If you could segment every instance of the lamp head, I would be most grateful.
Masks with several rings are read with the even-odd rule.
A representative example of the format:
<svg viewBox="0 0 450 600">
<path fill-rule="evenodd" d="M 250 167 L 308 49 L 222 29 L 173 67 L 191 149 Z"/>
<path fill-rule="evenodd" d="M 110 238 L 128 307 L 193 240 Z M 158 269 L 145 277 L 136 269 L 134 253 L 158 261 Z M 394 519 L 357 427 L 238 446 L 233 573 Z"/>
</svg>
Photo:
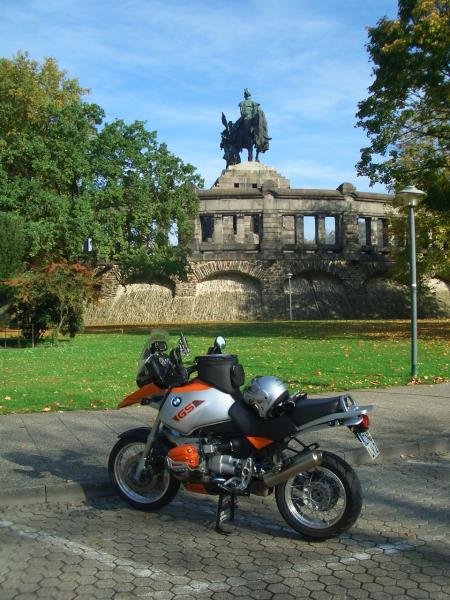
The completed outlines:
<svg viewBox="0 0 450 600">
<path fill-rule="evenodd" d="M 399 199 L 402 204 L 407 207 L 415 207 L 425 198 L 427 194 L 414 186 L 407 186 L 398 191 L 395 198 Z"/>
</svg>

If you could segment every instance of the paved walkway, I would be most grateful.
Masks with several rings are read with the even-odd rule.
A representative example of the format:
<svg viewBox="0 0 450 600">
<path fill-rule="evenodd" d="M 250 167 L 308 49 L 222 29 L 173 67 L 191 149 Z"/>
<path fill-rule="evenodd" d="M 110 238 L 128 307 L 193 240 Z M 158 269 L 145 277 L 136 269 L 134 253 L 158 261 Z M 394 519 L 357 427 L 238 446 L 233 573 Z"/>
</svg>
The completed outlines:
<svg viewBox="0 0 450 600">
<path fill-rule="evenodd" d="M 142 426 L 150 422 L 156 413 L 151 409 L 142 407 L 133 407 L 119 411 L 91 411 L 0 416 L 0 505 L 80 500 L 87 496 L 106 496 L 113 493 L 107 477 L 107 462 L 109 453 L 119 433 L 128 428 Z M 379 460 L 386 462 L 403 454 L 417 456 L 432 452 L 450 452 L 450 383 L 435 385 L 411 386 L 352 392 L 359 405 L 370 404 L 375 406 L 371 418 L 371 431 L 382 452 Z M 319 441 L 324 448 L 341 452 L 352 464 L 361 464 L 371 459 L 345 427 L 317 432 L 306 440 Z"/>
</svg>

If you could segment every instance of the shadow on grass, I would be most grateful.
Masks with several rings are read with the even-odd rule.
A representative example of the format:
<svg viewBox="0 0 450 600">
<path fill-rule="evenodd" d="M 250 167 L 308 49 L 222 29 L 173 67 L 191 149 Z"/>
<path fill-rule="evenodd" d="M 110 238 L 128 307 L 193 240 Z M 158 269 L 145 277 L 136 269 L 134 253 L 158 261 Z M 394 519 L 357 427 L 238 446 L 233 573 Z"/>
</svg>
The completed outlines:
<svg viewBox="0 0 450 600">
<path fill-rule="evenodd" d="M 209 337 L 213 338 L 218 335 L 226 337 L 274 337 L 304 339 L 336 339 L 389 340 L 393 338 L 409 340 L 410 336 L 410 321 L 294 321 L 292 322 L 240 322 L 236 323 L 214 322 L 189 323 L 185 324 L 161 324 L 137 326 L 121 326 L 87 327 L 84 333 L 89 334 L 104 333 L 146 335 L 153 328 L 163 329 L 175 336 L 182 332 L 186 335 Z M 419 335 L 421 339 L 450 340 L 450 320 L 419 321 Z"/>
</svg>

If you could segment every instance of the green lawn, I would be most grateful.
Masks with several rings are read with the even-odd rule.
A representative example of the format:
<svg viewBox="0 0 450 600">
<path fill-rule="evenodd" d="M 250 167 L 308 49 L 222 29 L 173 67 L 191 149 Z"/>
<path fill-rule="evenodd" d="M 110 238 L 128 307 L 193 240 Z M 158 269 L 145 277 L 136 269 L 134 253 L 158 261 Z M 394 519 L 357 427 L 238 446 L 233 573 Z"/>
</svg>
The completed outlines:
<svg viewBox="0 0 450 600">
<path fill-rule="evenodd" d="M 409 323 L 405 321 L 310 321 L 306 322 L 250 323 L 206 323 L 167 327 L 175 342 L 180 328 L 190 341 L 191 354 L 187 362 L 195 356 L 204 353 L 216 335 L 223 335 L 227 341 L 226 352 L 238 354 L 245 369 L 247 382 L 254 376 L 264 374 L 277 375 L 287 382 L 291 390 L 304 390 L 310 393 L 334 392 L 358 388 L 382 387 L 408 384 L 410 369 Z M 148 328 L 124 333 L 87 333 L 72 339 L 63 339 L 56 347 L 47 342 L 39 344 L 33 349 L 16 348 L 0 349 L 0 370 L 2 377 L 0 396 L 0 413 L 113 408 L 126 394 L 135 389 L 134 378 L 137 359 L 147 336 Z M 424 321 L 419 323 L 419 376 L 422 383 L 450 381 L 450 320 Z"/>
</svg>

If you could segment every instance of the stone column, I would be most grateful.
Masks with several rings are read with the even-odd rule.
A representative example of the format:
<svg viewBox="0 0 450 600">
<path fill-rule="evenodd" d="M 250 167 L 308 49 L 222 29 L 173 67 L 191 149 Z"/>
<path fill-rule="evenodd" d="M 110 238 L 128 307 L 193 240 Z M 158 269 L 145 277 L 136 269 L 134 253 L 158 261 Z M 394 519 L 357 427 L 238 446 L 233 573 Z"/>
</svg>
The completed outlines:
<svg viewBox="0 0 450 600">
<path fill-rule="evenodd" d="M 224 247 L 223 246 L 223 228 L 222 215 L 216 215 L 215 213 L 214 218 L 214 226 L 213 237 L 212 239 L 214 244 L 215 244 L 220 248 Z"/>
<path fill-rule="evenodd" d="M 236 242 L 242 244 L 244 243 L 245 239 L 245 234 L 244 215 L 238 215 L 237 218 L 237 225 Z"/>
<path fill-rule="evenodd" d="M 296 245 L 298 246 L 302 246 L 304 242 L 304 238 L 303 219 L 303 215 L 297 215 L 296 218 L 295 232 L 296 238 Z"/>
<path fill-rule="evenodd" d="M 324 246 L 326 241 L 325 219 L 325 217 L 323 216 L 318 216 L 317 219 L 316 223 L 317 229 L 317 245 L 322 246 Z"/>
<path fill-rule="evenodd" d="M 342 215 L 342 219 L 341 224 L 342 224 L 341 243 L 345 253 L 359 252 L 360 249 L 357 220 L 357 214 L 352 212 L 347 213 Z"/>
<path fill-rule="evenodd" d="M 378 247 L 382 247 L 382 241 L 378 239 L 378 219 L 374 217 L 373 216 L 370 220 L 370 242 L 372 246 Z"/>
</svg>

